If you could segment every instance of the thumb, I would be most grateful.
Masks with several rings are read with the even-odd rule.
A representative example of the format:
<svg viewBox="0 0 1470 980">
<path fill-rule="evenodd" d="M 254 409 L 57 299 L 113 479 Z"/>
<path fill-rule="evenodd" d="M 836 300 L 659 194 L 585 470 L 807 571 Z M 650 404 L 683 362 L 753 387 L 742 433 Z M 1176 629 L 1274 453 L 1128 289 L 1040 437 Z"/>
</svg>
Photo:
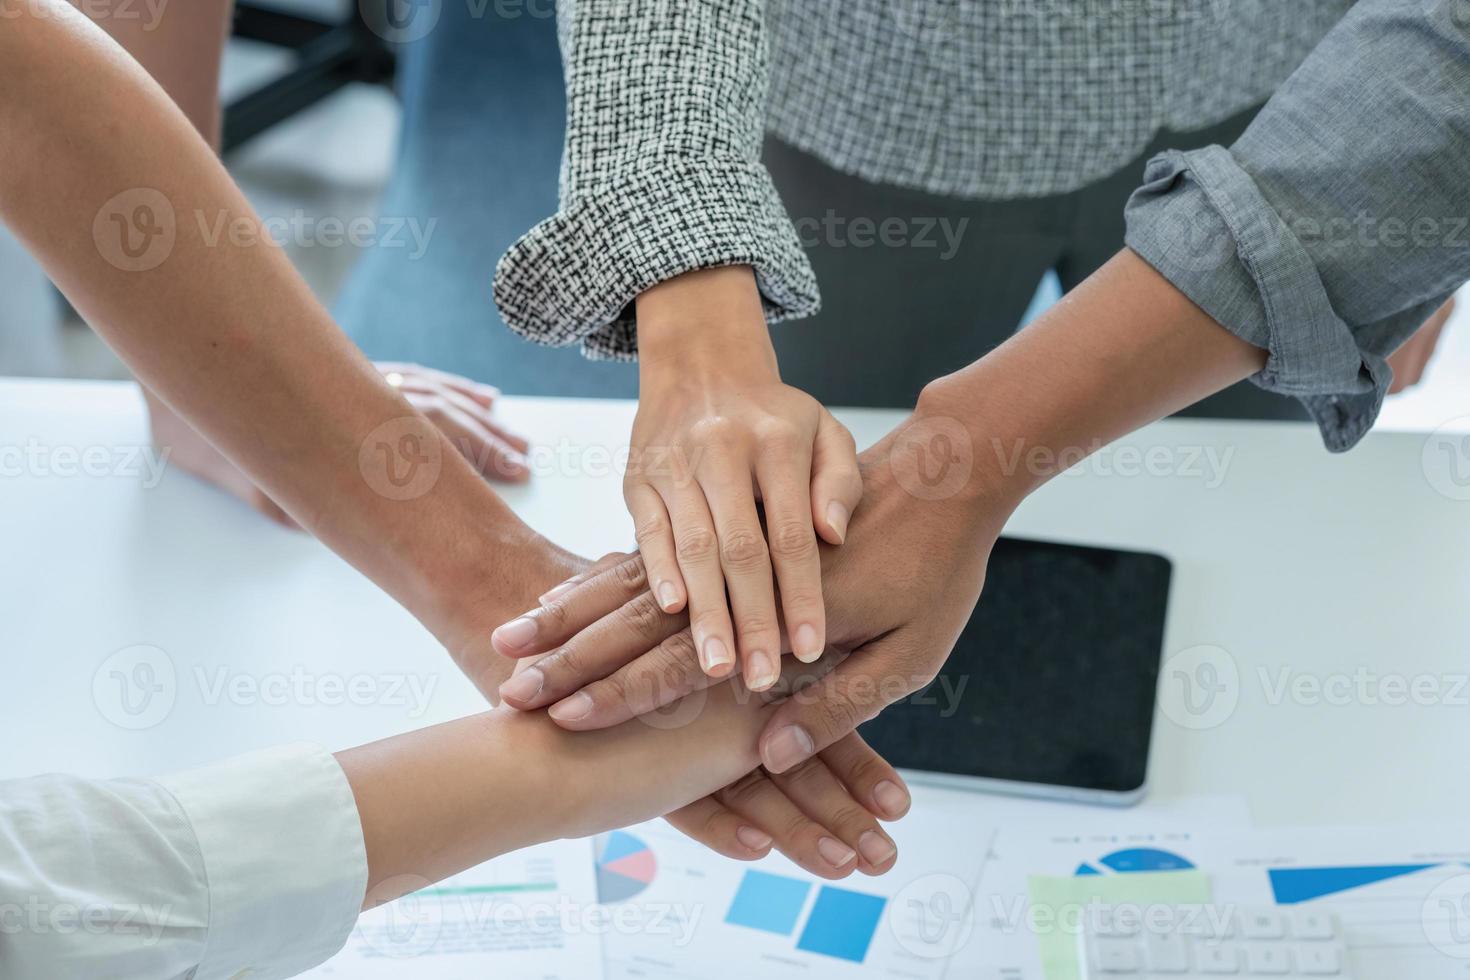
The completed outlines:
<svg viewBox="0 0 1470 980">
<path fill-rule="evenodd" d="M 823 678 L 790 696 L 777 710 L 764 729 L 758 745 L 762 763 L 771 773 L 782 773 L 831 746 L 877 714 L 888 705 L 925 686 L 933 678 L 913 668 L 915 660 L 906 630 L 901 629 L 860 647 Z"/>
<path fill-rule="evenodd" d="M 855 442 L 850 432 L 827 411 L 822 408 L 813 445 L 811 495 L 813 524 L 821 538 L 831 544 L 842 544 L 845 539 L 848 523 L 862 496 L 863 484 L 858 466 Z"/>
</svg>

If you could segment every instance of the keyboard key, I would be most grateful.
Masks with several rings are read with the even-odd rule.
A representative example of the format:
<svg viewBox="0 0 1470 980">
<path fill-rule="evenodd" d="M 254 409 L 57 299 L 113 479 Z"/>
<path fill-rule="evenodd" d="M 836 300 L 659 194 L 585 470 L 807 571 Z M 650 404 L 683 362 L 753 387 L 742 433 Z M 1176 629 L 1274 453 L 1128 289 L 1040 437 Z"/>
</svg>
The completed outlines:
<svg viewBox="0 0 1470 980">
<path fill-rule="evenodd" d="M 1183 936 L 1177 934 L 1167 935 L 1152 934 L 1147 938 L 1145 958 L 1148 969 L 1155 974 L 1183 974 L 1190 970 L 1190 960 L 1187 945 Z"/>
<path fill-rule="evenodd" d="M 1335 918 L 1331 913 L 1321 911 L 1300 909 L 1292 913 L 1292 934 L 1300 939 L 1329 940 L 1335 938 L 1337 934 Z"/>
<path fill-rule="evenodd" d="M 1240 968 L 1239 948 L 1231 944 L 1221 944 L 1217 945 L 1201 945 L 1196 950 L 1196 967 L 1200 973 L 1225 975 L 1238 973 Z"/>
<path fill-rule="evenodd" d="M 1285 937 L 1285 924 L 1281 915 L 1271 910 L 1255 910 L 1241 916 L 1242 935 L 1248 939 L 1278 939 Z"/>
<path fill-rule="evenodd" d="M 1336 947 L 1324 945 L 1299 945 L 1294 949 L 1298 968 L 1301 973 L 1314 976 L 1339 976 L 1342 970 L 1342 959 Z"/>
<path fill-rule="evenodd" d="M 1291 970 L 1291 957 L 1285 945 L 1255 945 L 1248 948 L 1246 954 L 1246 969 L 1249 974 L 1268 976 L 1281 976 L 1289 974 Z"/>
<path fill-rule="evenodd" d="M 1109 974 L 1136 974 L 1142 968 L 1136 945 L 1130 940 L 1107 939 L 1097 941 L 1097 963 L 1102 973 Z"/>
</svg>

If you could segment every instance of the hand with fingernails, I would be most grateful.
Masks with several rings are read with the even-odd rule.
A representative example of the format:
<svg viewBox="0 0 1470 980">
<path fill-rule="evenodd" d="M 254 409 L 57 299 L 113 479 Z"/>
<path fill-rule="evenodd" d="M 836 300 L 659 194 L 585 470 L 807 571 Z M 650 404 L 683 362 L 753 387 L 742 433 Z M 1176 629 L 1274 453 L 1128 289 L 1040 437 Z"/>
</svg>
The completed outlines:
<svg viewBox="0 0 1470 980">
<path fill-rule="evenodd" d="M 817 541 L 840 545 L 862 491 L 852 436 L 815 399 L 781 382 L 753 272 L 748 265 L 694 271 L 649 288 L 637 299 L 640 393 L 623 490 L 640 551 L 647 565 L 653 600 L 665 614 L 688 610 L 700 668 L 711 677 L 726 677 L 739 668 L 750 691 L 771 687 L 779 677 L 782 617 L 797 658 L 807 663 L 819 657 L 826 644 L 826 622 Z M 508 650 L 531 638 L 531 623 L 511 623 L 498 636 Z"/>
<path fill-rule="evenodd" d="M 877 821 L 902 818 L 910 807 L 910 796 L 899 774 L 854 732 L 795 770 L 776 775 L 758 767 L 728 787 L 666 815 L 670 825 L 724 856 L 739 860 L 757 860 L 775 849 L 814 875 L 838 880 L 856 871 L 873 876 L 889 871 L 897 857 L 897 846 Z M 699 690 L 651 722 L 656 729 L 679 728 L 702 718 L 706 691 Z M 614 553 L 551 591 L 564 594 L 580 583 L 626 566 L 632 556 Z M 774 702 L 802 679 L 793 665 L 779 687 L 753 697 L 757 703 Z M 537 658 L 527 657 L 517 661 L 513 679 L 534 672 Z M 824 668 L 800 668 L 813 678 Z M 742 689 L 737 700 L 752 700 Z"/>
<path fill-rule="evenodd" d="M 938 500 L 915 498 L 896 479 L 888 457 L 903 427 L 860 457 L 865 490 L 844 546 L 822 548 L 823 582 L 828 601 L 828 647 L 836 668 L 777 708 L 758 744 L 765 768 L 772 773 L 790 772 L 838 742 L 891 703 L 928 685 L 950 653 L 980 594 L 989 553 L 1015 501 L 984 495 L 985 478 L 972 481 L 975 492 Z M 560 726 L 576 730 L 599 729 L 645 714 L 717 682 L 700 669 L 695 643 L 685 617 L 665 612 L 651 595 L 647 563 L 635 557 L 553 590 L 544 604 L 517 620 L 519 645 L 513 650 L 492 640 L 502 652 L 513 656 L 546 655 L 500 688 L 504 702 L 526 711 L 546 707 Z"/>
</svg>

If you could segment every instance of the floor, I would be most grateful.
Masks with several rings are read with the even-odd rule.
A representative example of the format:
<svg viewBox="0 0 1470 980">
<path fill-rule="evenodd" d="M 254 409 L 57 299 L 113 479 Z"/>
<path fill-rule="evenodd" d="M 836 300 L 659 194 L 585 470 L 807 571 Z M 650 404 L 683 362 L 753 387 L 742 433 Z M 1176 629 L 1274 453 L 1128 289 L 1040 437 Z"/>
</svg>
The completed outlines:
<svg viewBox="0 0 1470 980">
<path fill-rule="evenodd" d="M 233 174 L 262 216 L 333 215 L 345 219 L 372 214 L 392 165 L 399 118 L 392 94 L 381 87 L 352 86 L 243 147 L 228 162 Z M 44 275 L 0 226 L 0 375 L 115 379 L 129 377 L 125 367 L 88 328 L 67 315 Z M 1387 429 L 1428 431 L 1452 422 L 1458 430 L 1470 427 L 1470 292 L 1468 288 L 1423 382 L 1415 389 L 1388 401 L 1379 425 Z M 356 257 L 352 248 L 315 248 L 294 243 L 287 246 L 299 270 L 324 302 L 331 303 Z M 260 45 L 232 41 L 225 63 L 223 94 L 227 100 L 280 70 L 290 56 Z M 1049 305 L 1057 293 L 1054 282 L 1043 282 L 1032 313 Z M 305 7 L 335 8 L 341 0 L 294 0 Z"/>
</svg>

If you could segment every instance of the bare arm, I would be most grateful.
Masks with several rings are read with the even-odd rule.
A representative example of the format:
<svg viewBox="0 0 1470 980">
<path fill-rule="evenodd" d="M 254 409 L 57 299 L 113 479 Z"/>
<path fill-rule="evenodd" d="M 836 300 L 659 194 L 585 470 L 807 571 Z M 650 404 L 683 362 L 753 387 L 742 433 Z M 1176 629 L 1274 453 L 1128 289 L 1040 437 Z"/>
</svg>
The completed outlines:
<svg viewBox="0 0 1470 980">
<path fill-rule="evenodd" d="M 412 409 L 335 326 L 279 249 L 264 242 L 213 235 L 221 225 L 251 227 L 257 220 L 208 145 L 150 77 L 94 25 L 60 0 L 36 0 L 0 24 L 0 58 L 12 75 L 0 98 L 0 216 L 40 260 L 80 312 L 92 322 L 149 388 L 192 423 L 300 523 L 366 573 L 427 624 L 457 654 L 509 614 L 513 597 L 528 597 L 581 567 L 539 540 L 517 520 L 440 433 Z M 398 483 L 417 464 L 418 482 Z"/>
</svg>

